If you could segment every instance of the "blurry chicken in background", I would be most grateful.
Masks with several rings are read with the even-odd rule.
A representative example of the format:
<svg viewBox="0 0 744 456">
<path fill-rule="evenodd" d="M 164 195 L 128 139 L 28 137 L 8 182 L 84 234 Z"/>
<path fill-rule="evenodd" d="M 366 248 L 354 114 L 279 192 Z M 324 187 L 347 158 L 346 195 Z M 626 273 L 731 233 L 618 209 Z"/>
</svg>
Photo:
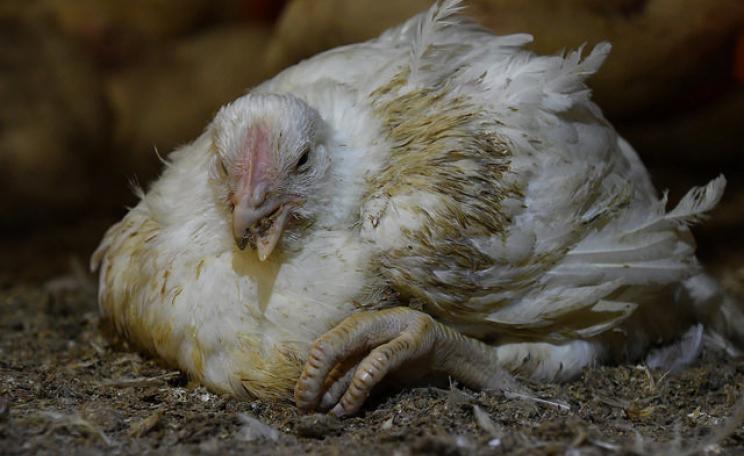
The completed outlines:
<svg viewBox="0 0 744 456">
<path fill-rule="evenodd" d="M 28 17 L 12 15 L 0 9 L 0 230 L 25 230 L 27 225 L 42 226 L 69 220 L 77 214 L 69 214 L 71 208 L 79 208 L 87 204 L 94 184 L 92 164 L 103 155 L 111 155 L 106 149 L 108 120 L 101 79 L 97 70 L 70 38 L 38 21 Z"/>
<path fill-rule="evenodd" d="M 739 36 L 737 41 L 735 54 L 734 73 L 735 78 L 739 83 L 744 84 L 744 31 Z"/>
<path fill-rule="evenodd" d="M 91 262 L 100 269 L 100 304 L 104 319 L 123 337 L 216 391 L 265 399 L 294 397 L 299 407 L 345 415 L 357 412 L 375 386 L 392 372 L 446 374 L 474 388 L 512 389 L 505 369 L 539 381 L 573 379 L 584 367 L 603 362 L 632 362 L 645 358 L 649 366 L 675 370 L 693 361 L 701 347 L 703 328 L 732 354 L 744 346 L 744 315 L 738 303 L 700 268 L 688 225 L 699 221 L 719 202 L 726 182 L 722 176 L 689 191 L 673 209 L 656 192 L 636 152 L 607 124 L 584 82 L 606 59 L 610 46 L 601 42 L 583 59 L 579 51 L 544 58 L 521 49 L 533 39 L 526 33 L 498 37 L 457 15 L 460 2 L 446 1 L 370 42 L 334 49 L 290 68 L 220 110 L 202 135 L 170 156 L 164 173 L 123 220 L 109 229 Z"/>
<path fill-rule="evenodd" d="M 74 37 L 104 71 L 104 90 L 113 122 L 108 134 L 115 152 L 116 165 L 120 174 L 146 181 L 153 177 L 158 163 L 155 150 L 170 150 L 186 141 L 201 128 L 219 106 L 242 93 L 249 87 L 267 76 L 262 69 L 261 56 L 270 38 L 270 25 L 281 10 L 282 2 L 267 0 L 192 0 L 180 1 L 168 0 L 110 1 L 82 0 L 42 0 L 46 12 L 65 32 Z"/>
</svg>

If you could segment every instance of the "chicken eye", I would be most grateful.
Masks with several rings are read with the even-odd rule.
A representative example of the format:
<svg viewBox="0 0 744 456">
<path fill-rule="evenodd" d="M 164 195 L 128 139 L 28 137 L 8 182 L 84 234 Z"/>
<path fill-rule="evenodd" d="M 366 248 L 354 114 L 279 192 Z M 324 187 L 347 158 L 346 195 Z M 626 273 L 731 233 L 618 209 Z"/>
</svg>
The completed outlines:
<svg viewBox="0 0 744 456">
<path fill-rule="evenodd" d="M 308 162 L 310 150 L 309 148 L 306 148 L 303 152 L 298 161 L 297 162 L 296 168 L 300 168 L 306 164 Z"/>
</svg>

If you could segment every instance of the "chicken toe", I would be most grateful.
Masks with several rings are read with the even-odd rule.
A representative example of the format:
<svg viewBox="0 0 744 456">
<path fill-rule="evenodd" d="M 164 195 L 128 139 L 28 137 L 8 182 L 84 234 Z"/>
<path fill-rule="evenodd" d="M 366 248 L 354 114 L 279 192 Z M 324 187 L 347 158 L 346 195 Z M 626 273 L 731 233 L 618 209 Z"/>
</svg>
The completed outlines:
<svg viewBox="0 0 744 456">
<path fill-rule="evenodd" d="M 318 410 L 325 412 L 329 411 L 337 405 L 342 397 L 348 389 L 351 383 L 358 366 L 358 363 L 347 369 L 340 377 L 336 378 L 332 372 L 326 382 L 327 385 L 331 385 L 326 388 L 319 405 Z"/>
<path fill-rule="evenodd" d="M 314 342 L 309 352 L 306 363 L 295 389 L 295 400 L 299 408 L 307 410 L 327 410 L 331 407 L 331 413 L 341 416 L 357 412 L 376 385 L 389 373 L 409 364 L 426 366 L 426 372 L 442 372 L 473 388 L 514 389 L 515 384 L 511 376 L 499 367 L 496 351 L 490 346 L 464 336 L 458 332 L 436 321 L 430 315 L 405 307 L 397 307 L 378 311 L 362 312 L 349 317 Z M 363 358 L 357 363 L 361 354 Z"/>
</svg>

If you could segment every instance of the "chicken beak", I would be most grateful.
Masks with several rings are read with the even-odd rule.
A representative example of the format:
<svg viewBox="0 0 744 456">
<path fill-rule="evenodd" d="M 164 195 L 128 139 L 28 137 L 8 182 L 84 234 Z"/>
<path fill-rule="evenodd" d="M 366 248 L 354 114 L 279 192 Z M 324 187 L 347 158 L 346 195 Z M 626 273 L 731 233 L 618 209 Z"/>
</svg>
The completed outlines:
<svg viewBox="0 0 744 456">
<path fill-rule="evenodd" d="M 282 234 L 287 222 L 289 211 L 283 207 L 279 209 L 281 212 L 273 222 L 265 233 L 257 236 L 256 243 L 256 248 L 259 260 L 263 262 L 268 258 L 275 248 Z"/>
<path fill-rule="evenodd" d="M 242 202 L 235 206 L 233 213 L 233 233 L 235 241 L 239 249 L 243 250 L 249 243 L 256 249 L 259 260 L 264 261 L 268 258 L 277 245 L 289 219 L 290 209 L 288 205 L 268 201 L 256 208 Z"/>
</svg>

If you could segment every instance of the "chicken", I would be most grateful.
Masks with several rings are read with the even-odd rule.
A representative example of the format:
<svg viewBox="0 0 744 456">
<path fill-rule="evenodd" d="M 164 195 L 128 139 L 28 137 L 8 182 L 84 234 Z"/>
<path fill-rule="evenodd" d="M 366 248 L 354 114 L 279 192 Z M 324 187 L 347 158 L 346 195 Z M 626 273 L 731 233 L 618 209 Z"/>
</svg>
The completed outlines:
<svg viewBox="0 0 744 456">
<path fill-rule="evenodd" d="M 688 224 L 698 220 L 721 198 L 725 183 L 723 176 L 689 192 L 673 210 L 666 211 L 635 151 L 607 124 L 583 81 L 598 69 L 611 47 L 603 43 L 582 59 L 581 50 L 558 56 L 538 56 L 521 48 L 532 39 L 527 35 L 495 36 L 458 15 L 459 1 L 444 1 L 372 41 L 331 50 L 288 69 L 221 109 L 199 139 L 171 154 L 162 175 L 123 220 L 110 228 L 91 260 L 100 269 L 99 302 L 104 319 L 135 346 L 179 368 L 214 391 L 266 399 L 293 399 L 304 410 L 329 410 L 341 416 L 357 412 L 376 384 L 394 373 L 403 376 L 447 375 L 473 388 L 513 388 L 504 370 L 537 380 L 566 380 L 595 363 L 633 361 L 646 356 L 652 365 L 679 366 L 695 358 L 704 325 L 721 340 L 741 341 L 742 312 L 698 264 Z"/>
</svg>

